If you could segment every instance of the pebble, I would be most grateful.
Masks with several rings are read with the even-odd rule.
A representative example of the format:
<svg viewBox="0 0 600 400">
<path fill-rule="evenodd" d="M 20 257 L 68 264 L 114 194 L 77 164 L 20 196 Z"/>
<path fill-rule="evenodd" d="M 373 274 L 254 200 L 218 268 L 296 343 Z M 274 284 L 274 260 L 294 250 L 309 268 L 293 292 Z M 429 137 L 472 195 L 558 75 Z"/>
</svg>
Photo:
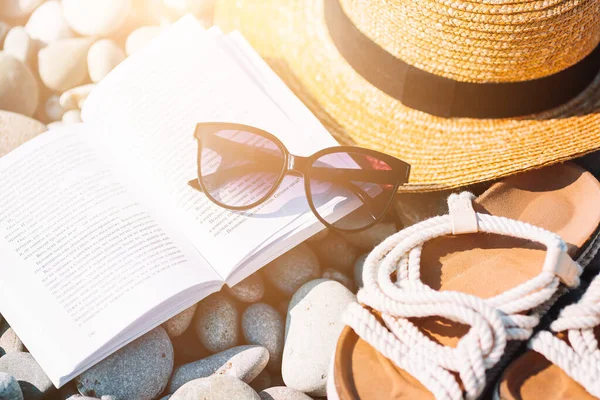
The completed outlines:
<svg viewBox="0 0 600 400">
<path fill-rule="evenodd" d="M 173 369 L 173 347 L 166 332 L 162 327 L 158 327 L 145 335 L 137 339 L 102 361 L 76 378 L 76 384 L 79 391 L 82 395 L 94 397 L 109 395 L 119 399 L 129 398 L 141 400 L 152 400 L 162 393 L 166 386 Z"/>
<path fill-rule="evenodd" d="M 57 121 L 55 122 L 50 123 L 47 125 L 47 129 L 50 130 L 61 128 L 67 125 L 62 122 L 63 121 Z"/>
<path fill-rule="evenodd" d="M 195 379 L 203 378 L 215 375 L 227 375 L 241 380 L 247 383 L 251 382 L 263 371 L 269 360 L 269 353 L 267 349 L 261 346 L 247 345 L 232 348 L 198 361 L 183 365 L 175 369 L 171 378 L 167 391 L 169 393 L 174 393 L 185 384 Z"/>
<path fill-rule="evenodd" d="M 5 52 L 0 52 L 0 110 L 11 111 L 28 116 L 32 116 L 37 108 L 39 97 L 39 91 L 37 82 L 34 76 L 22 61 Z"/>
<path fill-rule="evenodd" d="M 70 27 L 79 34 L 87 36 L 106 36 L 118 30 L 126 21 L 131 11 L 131 0 L 62 0 L 63 10 L 66 19 Z"/>
<path fill-rule="evenodd" d="M 320 276 L 320 265 L 317 257 L 310 247 L 303 243 L 294 248 L 271 262 L 264 269 L 264 273 L 267 279 L 284 294 L 290 296 L 305 283 Z"/>
<path fill-rule="evenodd" d="M 312 246 L 319 258 L 322 265 L 338 269 L 345 273 L 350 272 L 359 254 L 358 250 L 339 234 L 335 232 L 331 232 L 324 240 L 312 244 Z"/>
<path fill-rule="evenodd" d="M 282 371 L 283 380 L 287 386 L 308 394 L 312 396 L 325 396 L 329 365 L 336 346 L 338 337 L 344 326 L 341 316 L 351 302 L 355 300 L 355 296 L 346 287 L 335 281 L 320 279 L 309 282 L 302 286 L 293 296 L 289 306 L 286 324 L 285 345 L 283 354 Z"/>
<path fill-rule="evenodd" d="M 77 109 L 81 110 L 87 98 L 94 88 L 95 88 L 96 84 L 87 84 L 70 89 L 65 92 L 60 96 L 59 101 L 64 110 L 68 110 Z"/>
<path fill-rule="evenodd" d="M 273 387 L 266 389 L 259 393 L 259 397 L 263 400 L 312 400 L 312 398 L 305 394 L 301 392 L 291 388 L 283 386 Z"/>
<path fill-rule="evenodd" d="M 2 49 L 4 44 L 4 41 L 6 36 L 10 30 L 11 29 L 10 25 L 5 22 L 1 21 L 0 22 L 0 49 Z"/>
<path fill-rule="evenodd" d="M 351 291 L 354 291 L 354 284 L 353 280 L 343 273 L 333 268 L 328 268 L 323 272 L 322 279 L 334 280 L 342 284 Z"/>
<path fill-rule="evenodd" d="M 272 371 L 278 371 L 281 366 L 281 360 L 284 342 L 284 323 L 282 318 L 275 308 L 265 303 L 257 303 L 248 307 L 244 312 L 242 316 L 242 332 L 247 343 L 264 346 L 269 352 L 269 357 L 268 368 Z"/>
<path fill-rule="evenodd" d="M 58 40 L 71 38 L 75 35 L 68 25 L 63 13 L 61 4 L 59 0 L 48 0 L 39 6 L 31 15 L 24 28 L 31 38 L 38 40 L 44 44 L 48 44 Z"/>
<path fill-rule="evenodd" d="M 264 280 L 259 273 L 255 273 L 231 288 L 228 288 L 228 292 L 234 297 L 239 300 L 246 303 L 254 303 L 260 301 L 263 297 L 265 290 Z"/>
<path fill-rule="evenodd" d="M 8 324 L 9 323 L 4 322 L 0 327 L 0 357 L 4 354 L 19 352 L 25 351 L 25 346 L 19 338 L 14 331 Z"/>
<path fill-rule="evenodd" d="M 63 116 L 65 111 L 61 104 L 60 105 L 59 96 L 55 95 L 51 95 L 46 101 L 44 109 L 45 114 L 47 118 L 51 121 L 60 121 Z"/>
<path fill-rule="evenodd" d="M 363 269 L 365 261 L 368 255 L 369 254 L 362 254 L 356 261 L 353 269 L 354 281 L 357 288 L 361 288 L 364 286 L 363 279 Z"/>
<path fill-rule="evenodd" d="M 180 336 L 188 329 L 191 324 L 193 318 L 198 304 L 194 304 L 194 305 L 190 307 L 173 317 L 167 321 L 162 325 L 166 331 L 168 335 L 172 338 Z"/>
<path fill-rule="evenodd" d="M 23 397 L 28 400 L 39 400 L 48 396 L 56 390 L 52 383 L 30 353 L 22 352 L 10 353 L 0 358 L 0 372 L 4 372 L 12 376 L 18 381 L 23 393 Z"/>
<path fill-rule="evenodd" d="M 126 58 L 125 52 L 113 41 L 108 39 L 96 41 L 90 48 L 87 57 L 88 71 L 92 82 L 99 82 L 111 71 Z"/>
<path fill-rule="evenodd" d="M 355 233 L 347 233 L 342 235 L 346 240 L 359 249 L 363 251 L 367 251 L 372 249 L 388 237 L 397 232 L 395 223 L 391 222 L 380 222 L 369 228 Z"/>
<path fill-rule="evenodd" d="M 0 0 L 0 18 L 15 19 L 20 19 L 30 14 L 37 7 L 45 0 Z"/>
<path fill-rule="evenodd" d="M 30 139 L 47 130 L 45 125 L 38 121 L 20 114 L 0 110 L 0 157 L 6 154 Z M 0 95 L 0 103 L 2 97 Z"/>
<path fill-rule="evenodd" d="M 64 39 L 51 43 L 46 47 L 40 50 L 38 57 L 39 74 L 42 81 L 49 89 L 59 92 L 63 92 L 83 84 L 87 76 L 87 53 L 92 43 L 91 39 L 83 38 L 74 38 L 72 39 Z"/>
<path fill-rule="evenodd" d="M 22 400 L 24 399 L 22 391 L 17 380 L 12 376 L 4 372 L 0 372 L 0 399 L 5 400 Z"/>
<path fill-rule="evenodd" d="M 257 393 L 272 386 L 273 378 L 271 373 L 266 369 L 253 379 L 250 385 Z"/>
<path fill-rule="evenodd" d="M 212 353 L 217 353 L 238 345 L 240 341 L 240 332 L 239 313 L 233 300 L 221 293 L 216 293 L 199 302 L 194 323 L 194 328 L 199 340 L 208 351 Z"/>
<path fill-rule="evenodd" d="M 4 46 L 4 52 L 13 56 L 29 67 L 35 66 L 36 57 L 39 49 L 39 44 L 27 34 L 24 28 L 20 26 L 16 26 L 9 31 L 5 39 Z"/>
<path fill-rule="evenodd" d="M 69 110 L 64 112 L 62 119 L 63 124 L 73 124 L 82 122 L 80 110 L 76 109 L 72 109 L 74 110 Z"/>
<path fill-rule="evenodd" d="M 158 26 L 144 26 L 146 27 L 141 27 L 133 31 L 127 38 L 125 46 L 127 56 L 129 56 L 140 50 L 143 47 L 149 42 L 160 34 L 162 30 L 162 28 Z"/>
<path fill-rule="evenodd" d="M 231 399 L 240 400 L 260 400 L 259 396 L 250 386 L 238 379 L 224 375 L 213 375 L 215 376 L 197 379 L 187 383 L 179 389 L 171 396 L 170 400 L 227 400 Z"/>
</svg>

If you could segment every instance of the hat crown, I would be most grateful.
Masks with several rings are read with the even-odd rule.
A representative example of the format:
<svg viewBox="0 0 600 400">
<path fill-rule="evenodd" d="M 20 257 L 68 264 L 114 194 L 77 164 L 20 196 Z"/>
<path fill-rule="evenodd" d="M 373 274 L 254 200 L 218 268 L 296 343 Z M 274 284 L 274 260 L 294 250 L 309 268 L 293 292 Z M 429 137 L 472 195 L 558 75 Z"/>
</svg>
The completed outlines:
<svg viewBox="0 0 600 400">
<path fill-rule="evenodd" d="M 393 56 L 415 67 L 436 75 L 459 81 L 480 83 L 503 82 L 517 82 L 536 79 L 557 73 L 577 63 L 587 56 L 600 43 L 600 0 L 481 0 L 477 2 L 461 0 L 339 0 L 344 12 L 356 27 L 361 32 Z"/>
</svg>

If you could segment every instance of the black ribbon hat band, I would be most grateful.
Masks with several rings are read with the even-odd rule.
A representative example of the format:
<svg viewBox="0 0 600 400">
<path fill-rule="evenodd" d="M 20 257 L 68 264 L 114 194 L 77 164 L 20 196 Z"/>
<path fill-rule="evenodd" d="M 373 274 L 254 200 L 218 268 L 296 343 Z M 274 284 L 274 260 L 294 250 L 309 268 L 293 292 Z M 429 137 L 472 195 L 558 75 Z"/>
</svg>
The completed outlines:
<svg viewBox="0 0 600 400">
<path fill-rule="evenodd" d="M 600 71 L 600 46 L 596 47 L 590 54 L 576 64 L 555 74 L 538 79 L 518 82 L 500 83 L 475 83 L 458 81 L 433 74 L 410 65 L 392 55 L 361 32 L 345 13 L 338 0 L 324 0 L 326 22 L 333 41 L 341 54 L 356 72 L 376 87 L 408 107 L 441 117 L 498 118 L 516 117 L 542 112 L 564 104 L 578 95 L 593 81 Z"/>
</svg>

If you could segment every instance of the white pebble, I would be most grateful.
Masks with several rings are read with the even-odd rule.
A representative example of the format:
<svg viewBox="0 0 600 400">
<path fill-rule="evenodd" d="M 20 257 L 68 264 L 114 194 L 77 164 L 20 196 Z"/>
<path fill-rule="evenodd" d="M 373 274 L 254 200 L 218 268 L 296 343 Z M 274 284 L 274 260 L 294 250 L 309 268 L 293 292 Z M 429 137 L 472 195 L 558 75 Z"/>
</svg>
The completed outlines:
<svg viewBox="0 0 600 400">
<path fill-rule="evenodd" d="M 76 38 L 72 39 L 65 39 L 53 42 L 39 52 L 38 57 L 39 74 L 42 81 L 48 88 L 58 92 L 63 92 L 82 84 L 87 76 L 87 53 L 92 43 L 90 39 L 84 38 Z"/>
<path fill-rule="evenodd" d="M 50 121 L 60 121 L 63 116 L 65 111 L 61 104 L 60 105 L 59 96 L 55 95 L 51 95 L 47 100 L 44 108 L 46 116 L 48 117 Z"/>
<path fill-rule="evenodd" d="M 58 40 L 72 38 L 74 34 L 68 25 L 64 17 L 60 1 L 56 0 L 48 0 L 41 5 L 33 12 L 24 28 L 32 38 L 40 41 L 45 44 L 51 43 Z"/>
<path fill-rule="evenodd" d="M 63 0 L 62 2 L 64 15 L 70 27 L 75 31 L 83 35 L 90 36 L 106 36 L 118 30 L 126 21 L 131 11 L 131 0 Z"/>
<path fill-rule="evenodd" d="M 82 122 L 80 110 L 74 109 L 73 110 L 69 110 L 64 113 L 62 118 L 62 122 L 66 124 L 73 124 Z"/>
<path fill-rule="evenodd" d="M 160 34 L 162 30 L 162 28 L 158 26 L 144 26 L 146 27 L 141 27 L 132 32 L 127 38 L 125 47 L 126 49 L 126 54 L 129 56 L 139 50 L 143 47 L 149 42 Z"/>
<path fill-rule="evenodd" d="M 71 89 L 65 92 L 60 96 L 59 101 L 64 110 L 78 109 L 82 109 L 86 99 L 95 87 L 95 84 L 86 84 L 88 85 L 79 86 Z"/>
<path fill-rule="evenodd" d="M 24 17 L 30 14 L 38 5 L 45 0 L 0 0 L 0 18 L 15 19 L 19 19 Z"/>
<path fill-rule="evenodd" d="M 39 45 L 35 40 L 30 37 L 22 26 L 16 26 L 11 29 L 6 36 L 4 44 L 4 51 L 8 54 L 12 55 L 30 67 L 34 65 L 35 58 L 39 49 Z"/>
<path fill-rule="evenodd" d="M 89 76 L 93 82 L 99 82 L 111 71 L 126 58 L 125 52 L 114 42 L 111 40 L 105 39 L 96 42 L 90 47 L 87 58 Z"/>
</svg>

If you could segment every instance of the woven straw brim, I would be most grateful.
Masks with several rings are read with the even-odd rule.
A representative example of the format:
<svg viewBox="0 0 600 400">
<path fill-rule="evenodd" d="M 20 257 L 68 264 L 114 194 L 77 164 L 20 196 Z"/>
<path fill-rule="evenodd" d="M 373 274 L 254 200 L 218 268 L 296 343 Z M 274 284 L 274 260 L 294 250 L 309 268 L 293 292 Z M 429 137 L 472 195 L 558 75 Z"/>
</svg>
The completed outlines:
<svg viewBox="0 0 600 400">
<path fill-rule="evenodd" d="M 373 86 L 352 69 L 338 51 L 331 39 L 324 19 L 323 0 L 217 0 L 215 22 L 225 30 L 239 30 L 288 85 L 322 122 L 340 143 L 362 146 L 390 154 L 411 164 L 410 182 L 400 190 L 407 191 L 419 191 L 447 189 L 480 182 L 574 158 L 600 148 L 600 75 L 580 96 L 561 107 L 544 113 L 526 117 L 503 119 L 440 118 L 409 108 Z"/>
</svg>

